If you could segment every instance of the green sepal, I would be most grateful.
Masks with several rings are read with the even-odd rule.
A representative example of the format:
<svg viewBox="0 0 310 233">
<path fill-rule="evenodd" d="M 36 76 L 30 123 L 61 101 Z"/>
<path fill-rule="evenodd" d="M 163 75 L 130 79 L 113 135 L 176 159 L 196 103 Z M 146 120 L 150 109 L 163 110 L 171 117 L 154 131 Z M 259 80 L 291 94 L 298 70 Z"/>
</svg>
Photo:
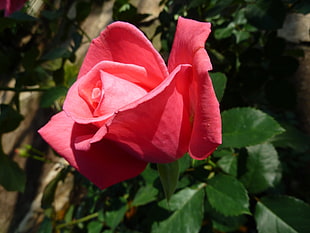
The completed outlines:
<svg viewBox="0 0 310 233">
<path fill-rule="evenodd" d="M 161 164 L 157 164 L 157 166 L 160 178 L 163 188 L 166 198 L 169 201 L 170 198 L 174 192 L 176 188 L 178 182 L 179 176 L 179 162 L 177 161 L 175 161 L 171 163 Z"/>
</svg>

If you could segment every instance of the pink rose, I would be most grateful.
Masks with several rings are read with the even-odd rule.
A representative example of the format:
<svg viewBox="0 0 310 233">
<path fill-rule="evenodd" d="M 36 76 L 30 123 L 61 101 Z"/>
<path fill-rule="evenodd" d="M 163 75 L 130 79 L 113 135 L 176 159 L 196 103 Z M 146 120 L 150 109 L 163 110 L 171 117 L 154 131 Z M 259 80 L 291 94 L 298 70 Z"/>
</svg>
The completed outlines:
<svg viewBox="0 0 310 233">
<path fill-rule="evenodd" d="M 140 30 L 132 25 L 124 22 L 116 22 L 108 26 L 99 37 L 93 40 L 83 63 L 76 82 L 70 88 L 63 106 L 63 111 L 54 116 L 39 132 L 46 141 L 75 168 L 100 188 L 105 188 L 119 182 L 136 176 L 142 172 L 148 163 L 168 163 L 177 160 L 187 152 L 195 159 L 204 159 L 214 151 L 221 142 L 221 121 L 219 107 L 208 72 L 212 67 L 207 53 L 204 48 L 206 39 L 210 32 L 210 24 L 179 17 L 176 33 L 167 68 L 164 61 Z"/>
<path fill-rule="evenodd" d="M 14 12 L 19 10 L 23 7 L 24 3 L 28 0 L 0 0 L 0 10 L 5 10 L 5 16 L 8 16 Z"/>
</svg>

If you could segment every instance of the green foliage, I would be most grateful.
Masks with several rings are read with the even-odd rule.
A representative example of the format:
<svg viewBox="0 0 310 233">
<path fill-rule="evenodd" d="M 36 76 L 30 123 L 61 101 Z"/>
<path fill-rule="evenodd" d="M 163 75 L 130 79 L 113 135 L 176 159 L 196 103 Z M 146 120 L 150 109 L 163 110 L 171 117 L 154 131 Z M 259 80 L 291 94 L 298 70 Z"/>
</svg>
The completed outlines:
<svg viewBox="0 0 310 233">
<path fill-rule="evenodd" d="M 210 73 L 210 75 L 215 92 L 218 100 L 220 102 L 224 94 L 225 89 L 226 85 L 227 79 L 226 75 L 223 73 L 218 72 L 214 73 Z"/>
<path fill-rule="evenodd" d="M 173 213 L 165 220 L 157 224 L 153 224 L 152 233 L 158 233 L 165 232 L 170 233 L 177 232 L 192 233 L 199 232 L 203 217 L 203 205 L 204 193 L 202 187 L 199 187 L 195 189 L 186 188 L 172 196 L 170 201 L 168 207 Z"/>
<path fill-rule="evenodd" d="M 62 169 L 53 180 L 49 182 L 49 183 L 45 188 L 41 201 L 41 207 L 46 209 L 47 208 L 51 208 L 55 197 L 55 194 L 57 186 L 60 181 L 64 181 L 65 178 L 69 171 L 69 168 L 67 167 L 63 169 Z"/>
<path fill-rule="evenodd" d="M 23 119 L 23 117 L 19 112 L 14 109 L 9 105 L 3 104 L 1 104 L 0 107 L 0 134 L 6 133 L 14 130 L 18 127 L 20 123 Z"/>
<path fill-rule="evenodd" d="M 280 162 L 278 158 L 278 154 L 274 147 L 270 144 L 261 144 L 253 146 L 247 147 L 248 157 L 246 161 L 246 172 L 242 175 L 240 179 L 251 193 L 258 193 L 263 191 L 270 187 L 272 187 L 278 182 L 281 175 L 280 166 Z"/>
<path fill-rule="evenodd" d="M 310 226 L 309 220 L 310 216 L 310 206 L 302 201 L 292 197 L 286 196 L 267 196 L 258 201 L 255 212 L 255 219 L 258 226 L 257 226 L 259 233 L 275 232 L 276 233 L 284 232 L 291 233 L 305 233 L 309 232 Z"/>
<path fill-rule="evenodd" d="M 171 196 L 174 192 L 176 188 L 179 176 L 179 165 L 178 161 L 176 161 L 171 163 L 165 164 L 159 164 L 157 165 L 159 174 L 167 200 L 169 200 Z"/>
<path fill-rule="evenodd" d="M 207 197 L 210 204 L 214 209 L 225 216 L 237 216 L 243 214 L 250 214 L 249 209 L 249 199 L 247 195 L 247 192 L 243 185 L 235 178 L 231 176 L 223 175 L 218 175 L 208 181 L 206 188 Z"/>
<path fill-rule="evenodd" d="M 26 177 L 24 171 L 19 167 L 17 163 L 13 161 L 0 151 L 0 183 L 6 190 L 11 191 L 16 191 L 23 192 L 25 188 L 26 182 Z"/>
<path fill-rule="evenodd" d="M 223 147 L 232 147 L 239 148 L 247 146 L 259 144 L 265 142 L 270 138 L 285 131 L 273 118 L 259 110 L 251 108 L 235 108 L 222 112 L 223 136 Z M 248 136 L 251 135 L 251 137 Z"/>
</svg>

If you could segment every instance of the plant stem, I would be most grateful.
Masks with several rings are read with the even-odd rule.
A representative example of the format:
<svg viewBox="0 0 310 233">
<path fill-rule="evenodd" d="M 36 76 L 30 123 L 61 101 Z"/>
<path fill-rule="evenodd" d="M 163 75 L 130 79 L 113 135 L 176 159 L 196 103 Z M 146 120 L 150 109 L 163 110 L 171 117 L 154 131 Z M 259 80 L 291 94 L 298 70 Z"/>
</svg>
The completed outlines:
<svg viewBox="0 0 310 233">
<path fill-rule="evenodd" d="M 45 88 L 28 88 L 22 89 L 16 88 L 4 87 L 0 87 L 0 91 L 8 91 L 21 92 L 25 92 L 40 91 L 46 91 L 49 89 Z"/>
<path fill-rule="evenodd" d="M 79 219 L 76 219 L 69 222 L 57 225 L 56 228 L 58 230 L 62 228 L 70 226 L 83 222 L 90 220 L 94 218 L 98 217 L 99 213 L 97 212 L 92 214 L 91 214 Z"/>
</svg>

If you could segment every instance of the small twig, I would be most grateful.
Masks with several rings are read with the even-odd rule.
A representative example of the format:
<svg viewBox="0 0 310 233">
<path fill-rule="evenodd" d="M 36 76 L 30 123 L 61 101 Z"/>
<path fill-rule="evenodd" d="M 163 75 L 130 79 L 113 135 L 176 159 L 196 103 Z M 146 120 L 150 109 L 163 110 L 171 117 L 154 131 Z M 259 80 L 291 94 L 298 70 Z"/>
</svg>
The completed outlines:
<svg viewBox="0 0 310 233">
<path fill-rule="evenodd" d="M 16 88 L 4 87 L 0 87 L 0 91 L 6 91 L 21 92 L 30 92 L 37 91 L 41 92 L 46 91 L 49 89 L 47 88 L 21 88 L 23 89 Z"/>
<path fill-rule="evenodd" d="M 58 230 L 62 228 L 67 227 L 80 223 L 90 220 L 94 218 L 98 217 L 99 213 L 97 212 L 95 213 L 94 213 L 79 219 L 73 220 L 69 222 L 57 225 L 56 228 Z"/>
</svg>

